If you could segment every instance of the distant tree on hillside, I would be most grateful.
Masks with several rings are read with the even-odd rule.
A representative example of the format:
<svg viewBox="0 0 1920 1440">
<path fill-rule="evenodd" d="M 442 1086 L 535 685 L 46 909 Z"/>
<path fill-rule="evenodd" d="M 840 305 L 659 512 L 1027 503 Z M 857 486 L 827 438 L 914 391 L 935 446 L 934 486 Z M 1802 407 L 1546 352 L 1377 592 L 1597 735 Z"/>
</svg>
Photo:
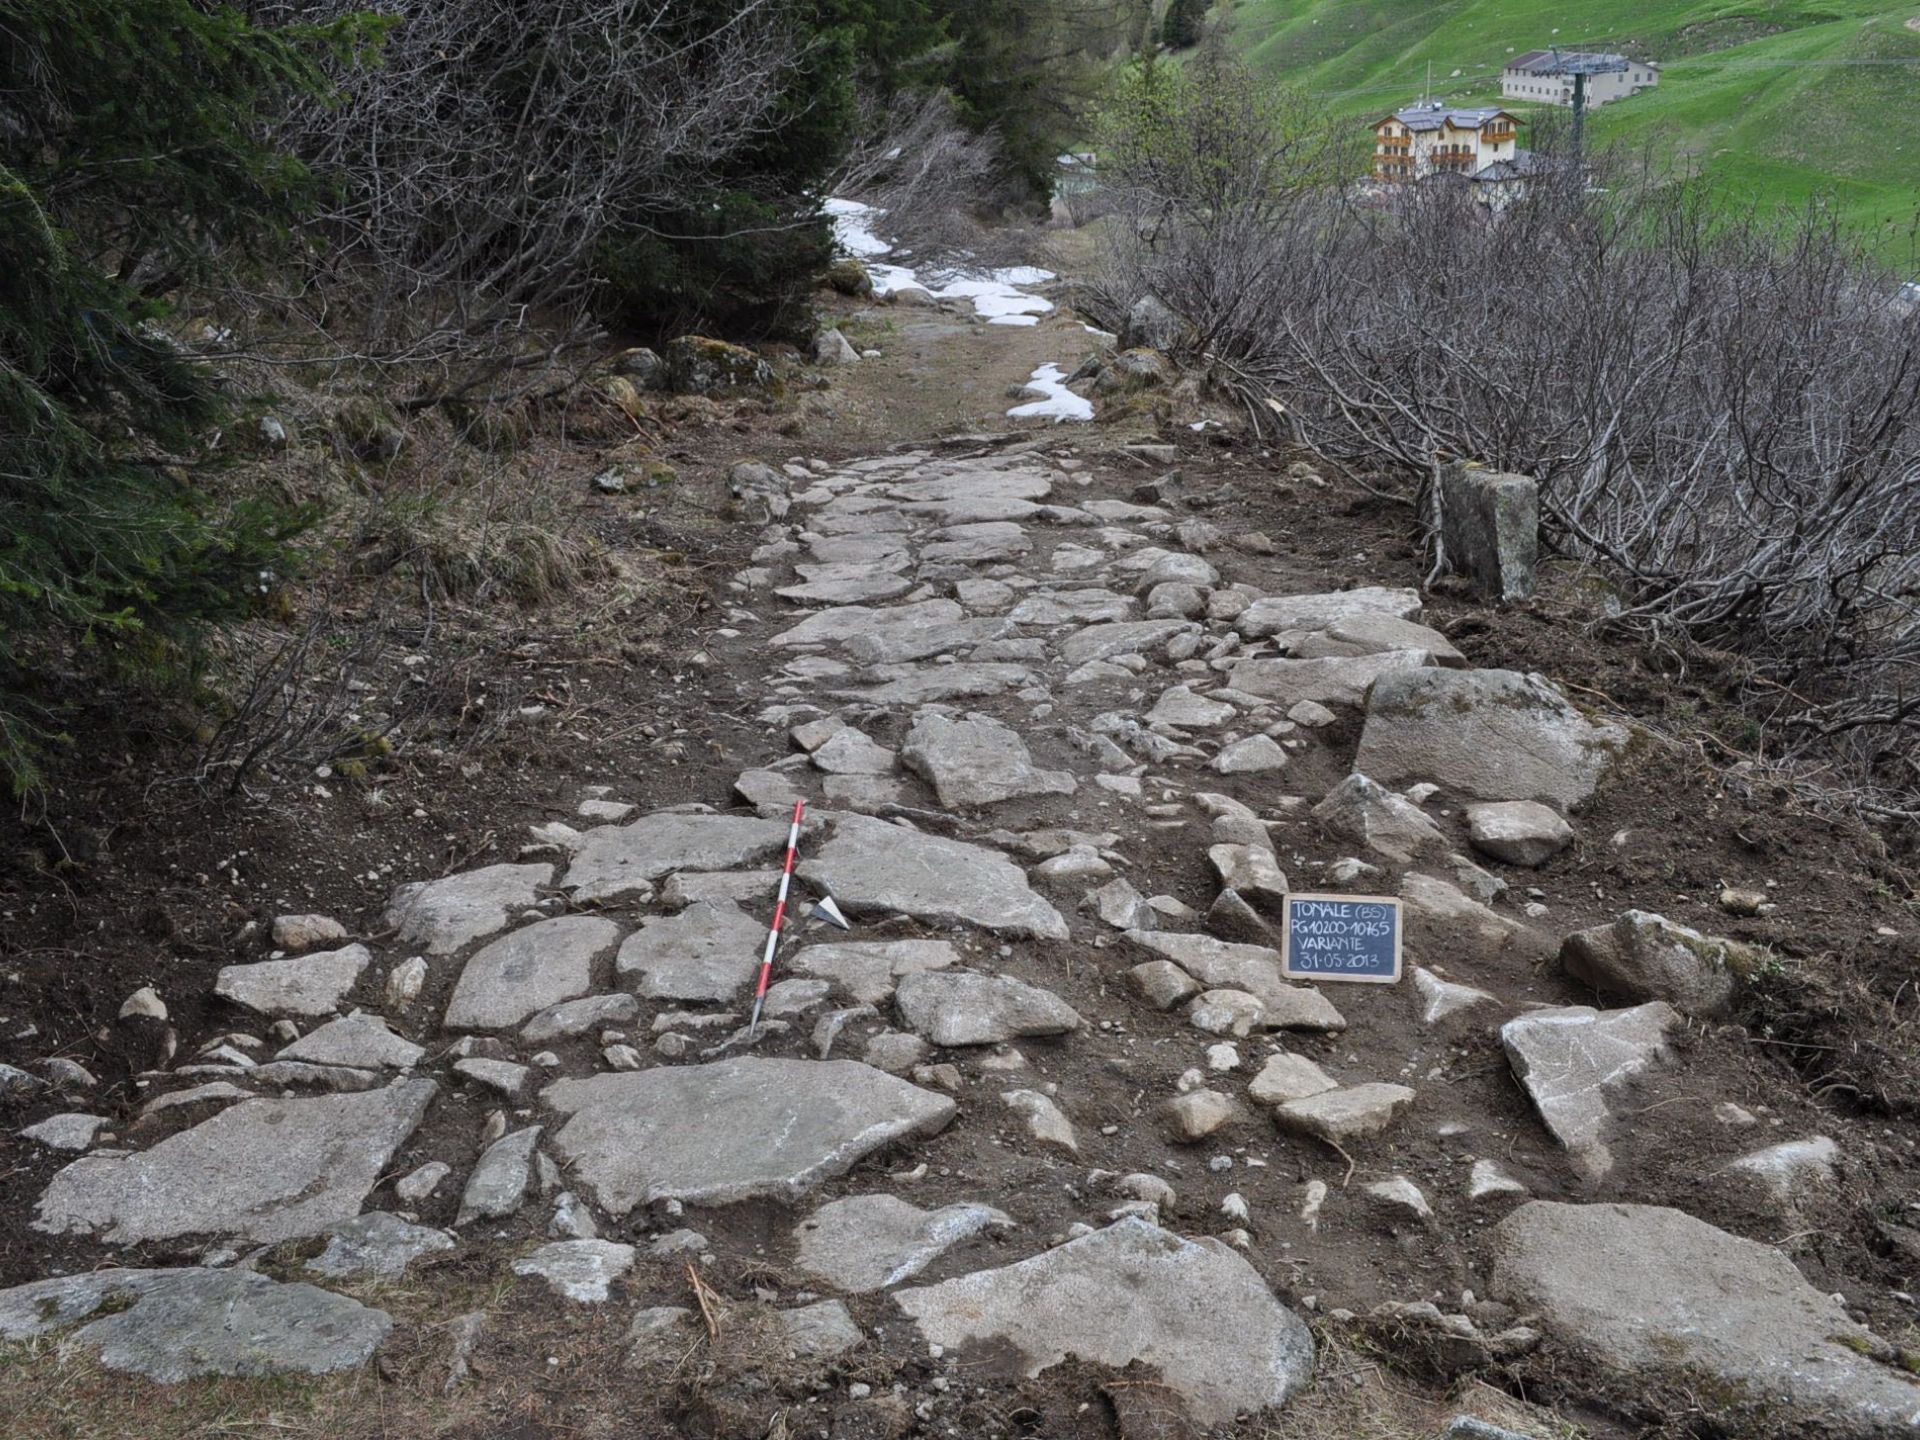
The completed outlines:
<svg viewBox="0 0 1920 1440">
<path fill-rule="evenodd" d="M 1169 49 L 1188 49 L 1198 44 L 1204 35 L 1204 23 L 1210 0 L 1170 0 L 1162 22 L 1161 43 Z"/>
</svg>

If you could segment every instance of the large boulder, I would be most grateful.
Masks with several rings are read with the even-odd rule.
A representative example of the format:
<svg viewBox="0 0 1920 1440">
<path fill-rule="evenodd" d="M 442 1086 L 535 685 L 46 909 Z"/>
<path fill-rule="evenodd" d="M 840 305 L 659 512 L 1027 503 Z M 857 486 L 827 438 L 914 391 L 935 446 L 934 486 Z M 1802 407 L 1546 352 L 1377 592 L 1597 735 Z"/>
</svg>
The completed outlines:
<svg viewBox="0 0 1920 1440">
<path fill-rule="evenodd" d="M 1142 348 L 1164 352 L 1170 351 L 1177 345 L 1188 329 L 1186 323 L 1158 297 L 1149 294 L 1139 298 L 1130 308 L 1119 335 L 1119 344 L 1122 351 Z"/>
<path fill-rule="evenodd" d="M 1751 972 L 1759 962 L 1758 952 L 1740 942 L 1709 936 L 1656 914 L 1630 909 L 1612 923 L 1567 935 L 1559 952 L 1559 964 L 1569 975 L 1604 994 L 1634 1002 L 1664 1000 L 1689 1016 L 1718 1019 L 1729 1011 L 1738 976 Z"/>
<path fill-rule="evenodd" d="M 1450 568 L 1464 575 L 1484 594 L 1499 601 L 1529 598 L 1535 590 L 1539 532 L 1539 496 L 1537 483 L 1529 477 L 1491 471 L 1471 462 L 1455 461 L 1442 472 L 1440 488 L 1443 550 Z"/>
<path fill-rule="evenodd" d="M 698 335 L 677 336 L 666 344 L 662 358 L 667 388 L 680 394 L 723 395 L 752 390 L 767 390 L 773 383 L 772 367 L 765 360 L 744 347 Z"/>
<path fill-rule="evenodd" d="M 1508 671 L 1425 668 L 1382 673 L 1372 686 L 1354 768 L 1393 788 L 1427 780 L 1464 799 L 1489 801 L 1536 800 L 1566 812 L 1585 802 L 1629 740 L 1627 728 L 1615 722 L 1588 719 L 1541 676 Z"/>
<path fill-rule="evenodd" d="M 1892 1347 L 1849 1318 L 1839 1300 L 1809 1285 L 1788 1259 L 1772 1247 L 1734 1236 L 1674 1208 L 1618 1204 L 1575 1205 L 1540 1201 L 1519 1206 L 1494 1229 L 1491 1296 L 1537 1317 L 1550 1339 L 1586 1365 L 1607 1373 L 1639 1409 L 1687 1408 L 1718 1434 L 1775 1437 L 1911 1437 L 1920 1418 L 1920 1381 L 1889 1362 Z"/>
<path fill-rule="evenodd" d="M 1450 846 L 1442 829 L 1414 802 L 1379 785 L 1364 774 L 1353 773 L 1330 791 L 1311 813 L 1323 829 L 1337 838 L 1352 841 L 1398 864 L 1409 864 L 1422 855 L 1444 855 Z"/>
<path fill-rule="evenodd" d="M 1001 1269 L 977 1271 L 939 1284 L 896 1291 L 894 1298 L 929 1343 L 953 1351 L 989 1346 L 1031 1378 L 1070 1358 L 1119 1370 L 1137 1361 L 1147 1366 L 1200 1426 L 1224 1425 L 1238 1415 L 1284 1404 L 1312 1378 L 1314 1350 L 1311 1334 L 1246 1260 L 1219 1240 L 1188 1241 L 1134 1217 Z"/>
</svg>

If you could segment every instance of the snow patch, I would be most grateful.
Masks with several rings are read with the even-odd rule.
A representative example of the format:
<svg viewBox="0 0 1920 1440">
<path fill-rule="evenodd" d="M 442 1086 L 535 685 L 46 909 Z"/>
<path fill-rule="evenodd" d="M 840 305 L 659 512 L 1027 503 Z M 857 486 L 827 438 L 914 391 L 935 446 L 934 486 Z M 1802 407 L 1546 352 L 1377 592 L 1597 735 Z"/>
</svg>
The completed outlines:
<svg viewBox="0 0 1920 1440">
<path fill-rule="evenodd" d="M 1018 288 L 1054 280 L 1054 273 L 1037 267 L 1018 266 L 973 273 L 945 267 L 922 276 L 912 267 L 878 260 L 879 256 L 894 255 L 895 247 L 876 233 L 882 212 L 862 202 L 832 197 L 823 206 L 832 223 L 836 242 L 843 251 L 865 262 L 876 294 L 885 295 L 911 285 L 925 288 L 937 299 L 965 299 L 972 302 L 975 312 L 995 325 L 1037 326 L 1039 317 L 1054 310 L 1053 303 Z"/>
<path fill-rule="evenodd" d="M 1093 420 L 1094 410 L 1092 402 L 1066 389 L 1065 373 L 1058 365 L 1050 363 L 1042 366 L 1033 373 L 1025 387 L 1025 392 L 1039 396 L 1037 400 L 1013 407 L 1007 413 L 1012 418 L 1047 418 L 1057 422 L 1084 422 Z"/>
</svg>

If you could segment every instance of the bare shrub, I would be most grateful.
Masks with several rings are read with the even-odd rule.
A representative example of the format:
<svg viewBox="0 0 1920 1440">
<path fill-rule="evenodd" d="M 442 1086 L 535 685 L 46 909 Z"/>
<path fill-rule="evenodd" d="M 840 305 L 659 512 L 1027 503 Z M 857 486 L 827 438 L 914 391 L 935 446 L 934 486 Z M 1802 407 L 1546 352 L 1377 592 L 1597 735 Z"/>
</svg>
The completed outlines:
<svg viewBox="0 0 1920 1440">
<path fill-rule="evenodd" d="M 988 239 L 984 221 L 1011 196 L 1006 166 L 997 137 L 968 128 L 961 120 L 952 97 L 944 91 L 901 93 L 885 104 L 868 96 L 863 102 L 860 133 L 833 179 L 833 194 L 867 203 L 885 214 L 889 239 L 901 249 L 919 256 L 977 250 Z"/>
<path fill-rule="evenodd" d="M 702 193 L 729 158 L 768 132 L 798 45 L 776 0 L 742 0 L 701 9 L 700 20 L 670 0 L 382 0 L 372 9 L 397 19 L 375 63 L 341 67 L 335 100 L 303 105 L 280 126 L 286 144 L 339 185 L 338 202 L 318 218 L 329 245 L 327 279 L 345 283 L 378 349 L 416 357 L 520 351 L 531 331 L 577 310 L 587 292 L 595 249 L 609 232 L 638 226 Z M 357 0 L 307 0 L 277 7 L 278 18 L 313 21 L 368 8 Z"/>
<path fill-rule="evenodd" d="M 1281 401 L 1297 436 L 1333 458 L 1406 477 L 1401 496 L 1431 525 L 1437 467 L 1458 456 L 1539 479 L 1549 539 L 1564 555 L 1604 567 L 1624 598 L 1605 623 L 1736 649 L 1755 664 L 1768 755 L 1842 767 L 1829 777 L 1912 798 L 1920 787 L 1920 322 L 1890 303 L 1895 286 L 1817 207 L 1783 220 L 1725 201 L 1691 180 L 1618 159 L 1597 167 L 1559 163 L 1495 216 L 1464 181 L 1404 185 L 1384 199 L 1268 158 L 1276 142 L 1222 131 L 1197 103 L 1141 119 L 1137 138 L 1103 155 L 1103 176 L 1123 209 L 1106 287 L 1115 304 L 1152 292 L 1190 321 L 1192 351 L 1249 399 Z"/>
</svg>

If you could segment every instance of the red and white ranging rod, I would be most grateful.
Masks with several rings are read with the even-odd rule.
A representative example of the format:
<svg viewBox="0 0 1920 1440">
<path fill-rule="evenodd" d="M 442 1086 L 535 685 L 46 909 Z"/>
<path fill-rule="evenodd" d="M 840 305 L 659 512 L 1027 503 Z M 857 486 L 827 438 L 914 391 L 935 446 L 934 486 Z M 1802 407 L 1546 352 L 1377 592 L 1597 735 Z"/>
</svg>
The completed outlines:
<svg viewBox="0 0 1920 1440">
<path fill-rule="evenodd" d="M 749 1038 L 756 1032 L 769 984 L 776 951 L 780 937 L 796 856 L 798 840 L 806 803 L 803 798 L 795 804 L 777 902 L 765 948 L 748 1029 Z"/>
</svg>

